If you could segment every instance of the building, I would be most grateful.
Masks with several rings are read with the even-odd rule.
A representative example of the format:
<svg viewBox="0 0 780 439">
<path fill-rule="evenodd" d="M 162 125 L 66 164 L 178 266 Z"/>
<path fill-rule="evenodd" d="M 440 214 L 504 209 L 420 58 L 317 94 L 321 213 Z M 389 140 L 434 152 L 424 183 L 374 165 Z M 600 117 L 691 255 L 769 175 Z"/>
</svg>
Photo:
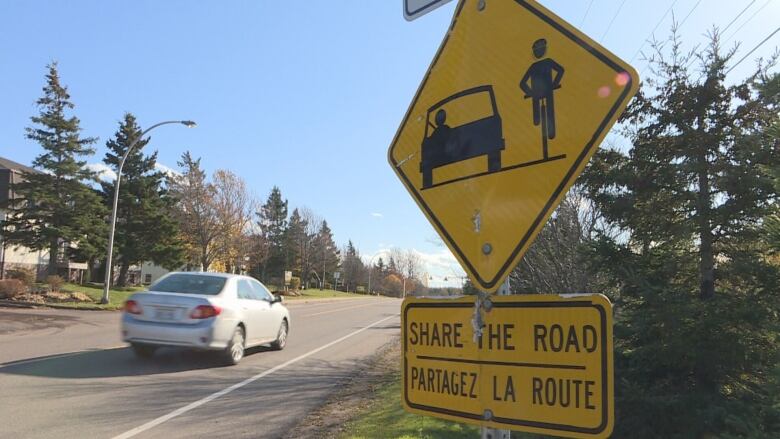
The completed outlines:
<svg viewBox="0 0 780 439">
<path fill-rule="evenodd" d="M 46 274 L 49 262 L 49 250 L 36 251 L 25 247 L 7 245 L 4 239 L 2 231 L 0 229 L 0 279 L 5 278 L 7 271 L 21 269 L 33 271 L 40 278 Z M 12 189 L 14 184 L 23 181 L 23 173 L 38 173 L 39 171 L 25 165 L 0 157 L 0 220 L 5 220 L 8 213 L 6 206 L 9 201 L 18 198 Z M 65 278 L 72 281 L 82 281 L 87 269 L 87 264 L 71 262 L 65 258 L 65 249 L 70 244 L 62 242 L 57 264 L 57 272 Z"/>
</svg>

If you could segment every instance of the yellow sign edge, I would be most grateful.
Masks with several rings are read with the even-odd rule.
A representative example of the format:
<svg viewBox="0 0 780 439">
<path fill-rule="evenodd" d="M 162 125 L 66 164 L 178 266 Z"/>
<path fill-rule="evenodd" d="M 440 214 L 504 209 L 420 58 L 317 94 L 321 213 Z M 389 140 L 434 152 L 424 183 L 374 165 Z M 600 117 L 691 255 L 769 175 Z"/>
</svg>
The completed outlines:
<svg viewBox="0 0 780 439">
<path fill-rule="evenodd" d="M 520 431 L 539 434 L 551 434 L 576 438 L 589 439 L 605 439 L 610 436 L 614 428 L 614 358 L 613 327 L 614 321 L 611 302 L 604 294 L 580 294 L 564 295 L 542 294 L 522 295 L 496 296 L 490 299 L 493 303 L 530 302 L 554 302 L 559 304 L 580 301 L 589 301 L 592 306 L 603 311 L 604 347 L 603 358 L 606 371 L 602 371 L 602 377 L 606 376 L 606 391 L 603 399 L 609 403 L 604 411 L 604 423 L 592 432 L 570 431 L 565 430 L 518 425 L 483 420 L 478 416 L 466 417 L 437 412 L 416 408 L 409 403 L 407 395 L 406 332 L 406 314 L 410 306 L 424 304 L 430 307 L 450 307 L 454 305 L 461 307 L 473 307 L 475 296 L 443 297 L 408 297 L 402 302 L 401 311 L 402 349 L 401 362 L 402 377 L 401 402 L 405 411 L 412 413 L 460 422 L 501 429 L 507 428 Z"/>
<path fill-rule="evenodd" d="M 482 279 L 454 241 L 426 205 L 393 157 L 392 153 L 417 101 L 429 78 L 431 73 L 446 45 L 462 10 L 468 0 L 459 0 L 450 25 L 409 106 L 388 150 L 388 162 L 407 190 L 419 207 L 474 283 L 482 289 L 490 293 L 495 292 L 518 263 L 551 215 L 574 182 L 572 176 L 580 174 L 589 160 L 608 133 L 604 128 L 614 124 L 639 88 L 639 76 L 635 69 L 598 43 L 534 0 L 513 0 L 520 5 L 525 7 L 569 38 L 581 45 L 618 73 L 627 73 L 629 78 L 627 85 L 605 119 L 602 122 L 596 132 L 572 166 L 529 230 L 493 279 L 488 280 Z"/>
</svg>

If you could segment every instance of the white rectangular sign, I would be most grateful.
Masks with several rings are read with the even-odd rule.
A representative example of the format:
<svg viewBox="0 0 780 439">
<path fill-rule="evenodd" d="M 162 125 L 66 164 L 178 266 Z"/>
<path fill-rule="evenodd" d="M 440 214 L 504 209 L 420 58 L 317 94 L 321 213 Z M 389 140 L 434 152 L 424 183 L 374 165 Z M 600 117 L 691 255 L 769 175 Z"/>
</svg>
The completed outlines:
<svg viewBox="0 0 780 439">
<path fill-rule="evenodd" d="M 403 0 L 404 12 L 404 17 L 407 21 L 411 21 L 447 3 L 452 0 Z"/>
</svg>

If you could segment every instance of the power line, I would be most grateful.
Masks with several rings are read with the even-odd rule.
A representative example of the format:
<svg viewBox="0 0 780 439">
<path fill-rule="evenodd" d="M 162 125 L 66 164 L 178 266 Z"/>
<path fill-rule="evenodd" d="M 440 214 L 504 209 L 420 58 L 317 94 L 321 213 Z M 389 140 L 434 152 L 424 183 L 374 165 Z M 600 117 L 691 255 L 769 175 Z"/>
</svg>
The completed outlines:
<svg viewBox="0 0 780 439">
<path fill-rule="evenodd" d="M 674 0 L 658 22 L 656 24 L 651 31 L 645 38 L 640 46 L 630 60 L 629 63 L 633 62 L 636 57 L 641 51 L 647 41 L 654 33 L 667 16 L 677 2 L 679 0 Z"/>
<path fill-rule="evenodd" d="M 687 20 L 691 15 L 697 7 L 698 7 L 702 0 L 698 0 L 696 4 L 693 7 L 683 19 L 678 26 L 678 28 L 682 27 Z"/>
<path fill-rule="evenodd" d="M 581 28 L 586 19 L 593 4 L 595 0 L 591 0 L 588 5 L 586 10 L 578 26 L 580 28 Z"/>
<path fill-rule="evenodd" d="M 728 70 L 725 73 L 726 75 L 732 71 L 735 68 L 749 56 L 762 45 L 766 42 L 779 31 L 780 31 L 780 27 L 779 27 L 752 49 Z"/>
<path fill-rule="evenodd" d="M 730 41 L 733 37 L 737 35 L 742 28 L 749 22 L 762 10 L 771 3 L 771 0 L 768 0 L 759 8 L 744 22 L 724 41 L 724 44 Z"/>
<path fill-rule="evenodd" d="M 626 2 L 626 0 L 623 0 L 613 16 L 609 24 L 600 39 L 601 43 L 602 42 L 609 31 L 611 29 L 612 25 L 619 14 L 622 8 Z"/>
<path fill-rule="evenodd" d="M 721 31 L 721 33 L 725 32 L 739 17 L 752 5 L 754 4 L 756 0 L 752 0 L 733 20 Z"/>
<path fill-rule="evenodd" d="M 677 27 L 678 29 L 682 27 L 687 20 L 697 8 L 703 0 L 698 0 L 694 5 L 689 11 Z M 648 62 L 642 69 L 640 73 L 640 78 L 645 70 L 650 66 Z M 688 69 L 695 59 L 695 56 L 690 63 L 685 67 Z M 699 47 L 698 43 L 692 52 L 694 52 Z"/>
</svg>

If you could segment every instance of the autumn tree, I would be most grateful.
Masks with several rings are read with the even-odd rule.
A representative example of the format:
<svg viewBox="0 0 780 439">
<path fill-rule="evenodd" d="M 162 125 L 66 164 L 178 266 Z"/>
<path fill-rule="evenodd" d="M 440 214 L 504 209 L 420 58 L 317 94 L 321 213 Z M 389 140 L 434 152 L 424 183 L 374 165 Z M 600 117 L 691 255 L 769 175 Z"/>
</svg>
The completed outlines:
<svg viewBox="0 0 780 439">
<path fill-rule="evenodd" d="M 168 183 L 170 194 L 175 200 L 175 206 L 173 213 L 179 224 L 183 240 L 187 243 L 190 250 L 189 258 L 191 263 L 199 267 L 202 271 L 207 271 L 213 262 L 218 258 L 220 250 L 218 240 L 221 232 L 219 218 L 216 207 L 215 200 L 216 189 L 208 180 L 206 172 L 201 168 L 201 158 L 195 159 L 187 150 L 182 156 L 178 164 L 182 171 L 180 175 L 171 176 Z"/>
<path fill-rule="evenodd" d="M 252 232 L 252 220 L 256 207 L 255 201 L 250 193 L 244 180 L 240 177 L 228 170 L 218 170 L 214 173 L 212 185 L 214 190 L 213 203 L 215 211 L 218 231 L 215 241 L 218 257 L 227 271 L 234 273 L 241 273 L 246 266 L 246 260 L 256 248 L 252 248 L 251 236 Z"/>
</svg>

